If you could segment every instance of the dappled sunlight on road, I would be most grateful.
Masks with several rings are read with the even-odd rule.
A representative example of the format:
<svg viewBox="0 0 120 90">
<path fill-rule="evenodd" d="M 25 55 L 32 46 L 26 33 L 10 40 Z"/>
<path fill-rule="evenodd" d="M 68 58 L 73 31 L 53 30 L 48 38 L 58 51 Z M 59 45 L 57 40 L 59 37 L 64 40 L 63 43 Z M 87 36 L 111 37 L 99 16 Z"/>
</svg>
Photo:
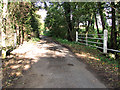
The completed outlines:
<svg viewBox="0 0 120 90">
<path fill-rule="evenodd" d="M 19 71 L 19 72 L 12 71 L 14 72 L 11 72 L 10 76 L 15 76 L 13 75 L 20 76 L 23 74 Z"/>
<path fill-rule="evenodd" d="M 23 71 L 25 71 L 29 70 L 32 66 L 33 65 L 36 63 L 40 62 L 45 59 L 42 58 L 65 58 L 68 54 L 68 56 L 73 57 L 72 55 L 69 55 L 69 50 L 65 48 L 61 48 L 60 45 L 56 44 L 52 42 L 50 42 L 47 40 L 40 40 L 40 42 L 34 43 L 26 42 L 25 41 L 23 45 L 22 45 L 16 49 L 12 51 L 12 54 L 14 55 L 9 56 L 9 58 L 7 60 L 3 62 L 3 68 L 4 68 L 3 70 L 4 74 L 3 83 L 4 87 L 13 85 L 13 82 L 16 81 L 20 77 L 24 76 Z"/>
<path fill-rule="evenodd" d="M 86 57 L 88 55 L 76 53 L 74 54 L 80 57 Z"/>
<path fill-rule="evenodd" d="M 23 70 L 28 70 L 31 66 L 28 64 L 24 66 Z"/>
<path fill-rule="evenodd" d="M 32 60 L 32 63 L 31 64 L 37 63 L 39 61 L 37 60 Z"/>
<path fill-rule="evenodd" d="M 23 71 L 25 71 L 29 69 L 30 69 L 32 64 L 36 63 L 36 61 L 31 61 L 34 59 L 26 58 L 22 58 L 15 56 L 14 57 L 6 59 L 7 60 L 3 60 L 3 67 L 2 65 L 3 69 L 3 77 L 4 75 L 3 80 L 3 87 L 7 87 L 13 85 L 13 82 L 17 80 L 18 78 L 19 80 L 19 77 L 23 76 Z"/>
<path fill-rule="evenodd" d="M 38 42 L 26 42 L 22 45 L 13 51 L 13 55 L 9 56 L 10 57 L 3 61 L 3 70 L 4 74 L 3 83 L 4 87 L 15 88 L 21 88 L 19 87 L 26 88 L 32 88 L 36 87 L 37 88 L 56 87 L 84 87 L 84 85 L 87 87 L 97 87 L 102 86 L 104 87 L 86 68 L 86 65 L 81 62 L 79 62 L 72 52 L 70 52 L 68 48 L 63 47 L 60 45 L 53 42 L 52 39 L 45 37 L 44 39 L 44 37 Z M 83 53 L 81 54 L 76 53 L 76 55 L 78 55 L 81 57 L 88 57 L 88 55 Z M 95 59 L 94 57 L 89 57 L 90 58 Z M 27 49 L 23 49 L 26 48 L 27 46 Z M 71 83 L 72 81 L 72 85 Z"/>
<path fill-rule="evenodd" d="M 12 69 L 16 69 L 20 67 L 22 65 L 11 65 L 10 68 Z"/>
<path fill-rule="evenodd" d="M 95 60 L 99 61 L 101 60 L 94 57 L 90 57 L 89 55 L 89 58 Z"/>
<path fill-rule="evenodd" d="M 86 57 L 90 59 L 100 61 L 100 59 L 94 57 L 89 55 L 90 54 L 81 53 L 83 54 L 77 53 L 75 53 L 75 55 L 82 58 L 86 58 Z"/>
</svg>

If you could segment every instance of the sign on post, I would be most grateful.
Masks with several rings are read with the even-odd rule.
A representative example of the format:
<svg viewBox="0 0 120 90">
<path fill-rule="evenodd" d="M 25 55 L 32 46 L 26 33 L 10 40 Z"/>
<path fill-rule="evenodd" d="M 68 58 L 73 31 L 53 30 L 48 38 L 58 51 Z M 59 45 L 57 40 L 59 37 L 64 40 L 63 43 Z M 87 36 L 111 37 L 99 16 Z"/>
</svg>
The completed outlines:
<svg viewBox="0 0 120 90">
<path fill-rule="evenodd" d="M 107 43 L 108 35 L 108 31 L 106 30 L 104 30 L 104 40 L 103 49 L 103 53 L 107 53 Z"/>
</svg>

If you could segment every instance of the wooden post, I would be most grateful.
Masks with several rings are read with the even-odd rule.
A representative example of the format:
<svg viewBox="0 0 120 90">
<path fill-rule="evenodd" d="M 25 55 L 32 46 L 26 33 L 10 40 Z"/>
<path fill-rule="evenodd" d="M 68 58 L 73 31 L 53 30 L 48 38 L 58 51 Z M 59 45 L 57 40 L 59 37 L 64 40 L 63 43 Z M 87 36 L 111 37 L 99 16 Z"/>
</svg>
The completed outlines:
<svg viewBox="0 0 120 90">
<path fill-rule="evenodd" d="M 103 49 L 103 53 L 107 53 L 107 43 L 108 35 L 108 31 L 106 30 L 104 30 L 104 40 Z"/>
<path fill-rule="evenodd" d="M 76 42 L 78 42 L 78 31 L 76 31 Z"/>
</svg>

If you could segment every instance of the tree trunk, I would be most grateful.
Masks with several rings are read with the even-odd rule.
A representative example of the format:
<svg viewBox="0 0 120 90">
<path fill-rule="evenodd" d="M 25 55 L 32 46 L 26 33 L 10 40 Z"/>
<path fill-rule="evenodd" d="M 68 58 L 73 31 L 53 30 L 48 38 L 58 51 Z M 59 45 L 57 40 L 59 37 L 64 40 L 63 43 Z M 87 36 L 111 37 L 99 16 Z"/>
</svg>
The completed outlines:
<svg viewBox="0 0 120 90">
<path fill-rule="evenodd" d="M 24 33 L 23 26 L 21 26 L 21 44 L 23 44 L 24 40 Z"/>
<path fill-rule="evenodd" d="M 94 13 L 94 16 L 96 25 L 98 37 L 100 38 L 100 36 L 99 33 L 100 35 L 99 30 L 97 20 L 96 13 Z"/>
<path fill-rule="evenodd" d="M 116 22 L 115 10 L 116 9 L 112 8 L 112 23 L 111 36 L 111 48 L 116 49 L 117 47 L 117 38 L 116 25 L 115 20 Z M 114 1 L 113 3 L 112 1 L 111 4 L 114 8 L 115 4 Z"/>
<path fill-rule="evenodd" d="M 71 31 L 72 33 L 72 29 L 73 25 L 72 27 L 71 16 L 71 11 L 69 2 L 64 2 L 64 5 L 63 6 L 65 11 L 65 15 L 68 26 L 68 34 L 67 38 L 69 41 L 73 41 Z"/>
<path fill-rule="evenodd" d="M 105 29 L 105 24 L 104 19 L 103 12 L 101 4 L 101 2 L 98 2 L 99 13 L 100 15 L 102 25 L 103 33 Z"/>
<path fill-rule="evenodd" d="M 14 48 L 16 48 L 17 42 L 17 33 L 15 29 L 14 31 Z"/>
<path fill-rule="evenodd" d="M 118 21 L 118 26 L 119 24 L 118 29 L 118 37 L 120 37 L 120 18 Z M 120 40 L 119 43 L 118 45 L 120 45 Z"/>
<path fill-rule="evenodd" d="M 118 8 L 118 34 L 117 32 L 119 38 L 120 36 L 120 2 L 118 2 L 119 7 Z M 120 50 L 119 46 L 120 44 L 120 40 L 118 43 L 119 43 L 118 46 L 119 51 Z"/>
<path fill-rule="evenodd" d="M 34 35 L 33 36 L 37 38 L 39 38 L 39 31 L 37 26 L 35 26 L 36 20 L 35 16 L 33 14 L 33 10 L 34 6 L 32 2 L 31 4 L 31 8 L 30 12 L 31 18 L 31 27 L 34 29 L 32 31 Z"/>
<path fill-rule="evenodd" d="M 91 24 L 93 23 L 91 23 L 93 18 L 93 14 L 91 14 L 90 16 L 90 20 L 89 18 L 88 23 L 86 29 L 86 33 L 88 33 L 90 25 Z"/>
<path fill-rule="evenodd" d="M 2 17 L 3 15 L 2 20 L 2 27 L 1 31 L 2 43 L 2 58 L 6 58 L 6 45 L 5 41 L 6 35 L 6 23 L 7 9 L 8 1 L 6 0 L 5 1 L 3 0 L 3 10 Z"/>
<path fill-rule="evenodd" d="M 17 30 L 14 19 L 13 21 L 14 29 L 14 44 L 13 48 L 16 48 L 17 42 Z"/>
<path fill-rule="evenodd" d="M 14 43 L 13 48 L 16 48 L 17 42 L 17 28 L 15 23 L 16 23 L 14 19 L 13 20 L 13 24 L 14 28 L 13 26 L 14 32 Z M 15 18 L 14 14 L 13 17 L 14 18 Z"/>
<path fill-rule="evenodd" d="M 21 43 L 21 27 L 19 25 L 19 30 L 18 41 L 19 46 Z"/>
<path fill-rule="evenodd" d="M 86 28 L 86 33 L 88 33 L 90 24 L 91 22 L 92 21 L 88 20 L 88 24 Z"/>
<path fill-rule="evenodd" d="M 115 4 L 116 3 L 112 2 L 111 3 L 112 8 L 111 6 L 112 10 L 112 23 L 111 36 L 111 48 L 116 49 L 117 49 L 117 34 L 116 23 L 116 19 L 115 10 L 114 6 L 115 8 Z M 116 59 L 118 57 L 117 53 L 115 53 Z"/>
</svg>

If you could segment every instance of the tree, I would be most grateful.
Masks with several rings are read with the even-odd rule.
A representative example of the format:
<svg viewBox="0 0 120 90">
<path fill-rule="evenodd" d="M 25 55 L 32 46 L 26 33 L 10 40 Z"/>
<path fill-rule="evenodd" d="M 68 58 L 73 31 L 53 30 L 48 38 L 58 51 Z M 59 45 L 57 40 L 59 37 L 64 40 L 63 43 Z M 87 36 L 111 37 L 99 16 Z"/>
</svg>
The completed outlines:
<svg viewBox="0 0 120 90">
<path fill-rule="evenodd" d="M 63 6 L 65 13 L 65 17 L 68 27 L 68 35 L 67 39 L 70 41 L 73 41 L 72 34 L 71 35 L 73 28 L 72 22 L 71 15 L 72 17 L 71 12 L 71 6 L 69 2 L 65 2 L 64 1 Z"/>
<path fill-rule="evenodd" d="M 2 26 L 1 30 L 2 44 L 2 58 L 6 58 L 6 42 L 5 44 L 6 36 L 6 22 L 7 18 L 6 20 L 7 14 L 8 1 L 7 0 L 3 0 L 3 7 L 2 20 Z"/>
<path fill-rule="evenodd" d="M 74 32 L 77 30 L 82 34 L 88 33 L 89 34 L 97 34 L 97 36 L 90 36 L 93 37 L 100 38 L 104 37 L 99 35 L 104 33 L 103 32 L 106 28 L 108 31 L 108 48 L 115 49 L 119 49 L 120 45 L 119 46 L 120 41 L 119 43 L 120 37 L 119 39 L 120 31 L 119 33 L 120 24 L 119 26 L 120 21 L 119 16 L 119 6 L 120 8 L 119 2 L 115 4 L 114 2 L 109 3 L 103 2 L 70 2 L 63 2 L 61 3 L 50 3 L 50 4 L 47 8 L 48 13 L 45 23 L 47 24 L 44 24 L 50 28 L 51 37 L 52 36 L 58 37 L 60 38 L 66 39 L 70 41 L 73 41 L 75 36 Z M 106 20 L 110 20 L 112 21 L 112 25 L 110 27 L 110 23 Z M 98 27 L 101 23 L 102 29 Z M 101 43 L 103 42 L 102 40 L 97 40 L 97 42 L 100 41 Z M 64 33 L 62 36 L 61 32 Z M 64 38 L 63 37 L 63 36 L 67 36 Z M 100 17 L 100 21 L 99 19 L 98 17 Z M 96 27 L 93 26 L 97 25 L 96 26 Z M 90 40 L 93 41 L 93 39 Z M 116 25 L 117 22 L 117 27 Z M 81 27 L 80 25 L 81 23 Z M 111 32 L 111 36 L 110 34 Z M 94 43 L 93 45 L 95 45 Z M 99 46 L 101 46 L 100 44 Z M 79 28 L 80 27 L 82 28 Z"/>
<path fill-rule="evenodd" d="M 34 37 L 39 37 L 39 27 L 38 29 L 39 25 L 38 20 L 35 18 L 38 17 L 35 13 L 35 12 L 37 9 L 34 5 L 33 3 L 29 2 L 9 2 L 8 4 L 7 0 L 3 0 L 3 2 L 0 2 L 0 5 L 3 5 L 1 6 L 0 7 L 4 7 L 2 8 L 0 8 L 0 13 L 2 13 L 2 19 L 1 17 L 2 25 L 1 29 L 2 45 L 2 55 L 4 59 L 6 56 L 6 49 L 10 49 L 8 48 L 13 46 L 13 45 L 9 44 L 12 46 L 8 46 L 9 41 L 11 37 L 8 38 L 8 32 L 11 32 L 11 36 L 14 32 L 14 39 L 13 37 L 11 44 L 13 41 L 14 40 L 14 49 L 17 43 L 20 44 L 18 45 L 22 44 L 25 39 L 28 35 L 29 34 L 30 34 L 34 33 Z M 8 28 L 9 28 L 9 30 L 5 29 Z M 7 20 L 6 18 L 7 16 Z M 1 12 L 2 11 L 4 12 Z M 8 42 L 5 42 L 6 41 Z"/>
<path fill-rule="evenodd" d="M 117 37 L 116 26 L 116 22 L 115 24 L 116 20 L 115 9 L 115 4 L 116 3 L 112 2 L 111 3 L 112 8 L 111 6 L 112 10 L 112 22 L 111 35 L 111 48 L 112 48 L 116 49 L 117 47 Z"/>
<path fill-rule="evenodd" d="M 98 2 L 98 8 L 101 20 L 103 31 L 105 30 L 105 23 L 104 19 L 103 12 L 104 7 L 101 6 L 105 4 L 104 3 Z"/>
</svg>

